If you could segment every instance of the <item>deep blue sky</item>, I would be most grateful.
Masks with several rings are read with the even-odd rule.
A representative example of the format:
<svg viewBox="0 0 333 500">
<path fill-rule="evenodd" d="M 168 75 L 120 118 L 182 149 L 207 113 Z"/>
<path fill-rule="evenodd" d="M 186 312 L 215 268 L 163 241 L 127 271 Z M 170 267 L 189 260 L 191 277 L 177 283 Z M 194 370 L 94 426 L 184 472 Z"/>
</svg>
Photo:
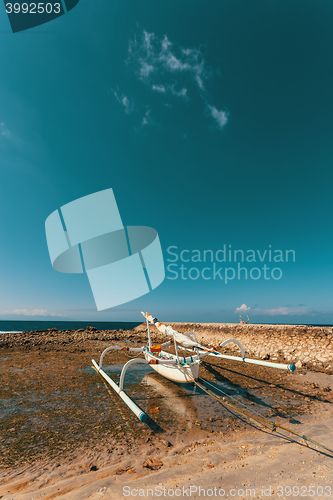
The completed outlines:
<svg viewBox="0 0 333 500">
<path fill-rule="evenodd" d="M 236 309 L 245 304 L 243 318 L 249 313 L 251 322 L 333 323 L 332 213 L 333 149 L 333 5 L 331 1 L 226 0 L 169 2 L 104 0 L 97 2 L 82 0 L 71 12 L 43 26 L 12 35 L 4 7 L 0 5 L 0 232 L 0 318 L 5 319 L 61 319 L 138 321 L 140 310 L 147 310 L 164 321 L 239 321 Z M 158 231 L 166 260 L 169 245 L 188 250 L 219 249 L 230 244 L 233 249 L 294 249 L 297 262 L 277 265 L 284 272 L 281 280 L 234 280 L 227 284 L 220 280 L 166 280 L 156 289 L 144 297 L 110 310 L 97 312 L 86 276 L 59 274 L 52 269 L 46 245 L 44 226 L 46 217 L 60 206 L 84 195 L 112 187 L 125 225 L 149 225 Z M 264 264 L 247 263 L 248 270 Z M 193 263 L 190 267 L 204 268 L 203 264 Z"/>
</svg>

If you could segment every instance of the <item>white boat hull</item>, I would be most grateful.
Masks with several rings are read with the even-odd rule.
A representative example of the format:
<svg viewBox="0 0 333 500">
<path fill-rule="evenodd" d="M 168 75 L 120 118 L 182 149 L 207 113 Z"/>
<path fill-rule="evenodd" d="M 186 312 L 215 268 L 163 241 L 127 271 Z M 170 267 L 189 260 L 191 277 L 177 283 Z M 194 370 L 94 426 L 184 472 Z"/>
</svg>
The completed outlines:
<svg viewBox="0 0 333 500">
<path fill-rule="evenodd" d="M 147 361 L 153 361 L 158 363 L 154 364 L 149 364 L 151 368 L 164 377 L 174 382 L 181 383 L 192 383 L 198 378 L 199 374 L 199 370 L 200 362 L 198 358 L 195 361 L 180 365 L 176 364 L 167 365 L 169 364 L 158 364 L 159 359 L 171 359 L 177 357 L 168 353 L 161 352 L 161 358 L 159 358 L 144 350 L 144 354 Z"/>
<path fill-rule="evenodd" d="M 151 367 L 158 373 L 166 378 L 175 382 L 182 383 L 192 383 L 198 378 L 199 372 L 199 363 L 196 363 L 188 367 L 182 367 L 182 369 L 176 366 L 172 365 L 152 365 Z"/>
</svg>

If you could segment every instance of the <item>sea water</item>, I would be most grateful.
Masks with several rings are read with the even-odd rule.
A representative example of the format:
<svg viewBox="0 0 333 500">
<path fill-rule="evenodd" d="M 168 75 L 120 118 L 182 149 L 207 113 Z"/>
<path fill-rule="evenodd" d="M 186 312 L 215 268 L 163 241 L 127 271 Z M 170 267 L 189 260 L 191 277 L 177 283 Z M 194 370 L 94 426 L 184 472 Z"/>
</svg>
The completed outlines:
<svg viewBox="0 0 333 500">
<path fill-rule="evenodd" d="M 9 333 L 16 333 L 24 331 L 46 330 L 52 328 L 56 328 L 59 330 L 65 330 L 86 329 L 87 326 L 91 326 L 95 327 L 99 330 L 130 330 L 142 323 L 140 322 L 107 322 L 85 321 L 25 321 L 7 320 L 9 321 L 0 320 L 0 334 Z"/>
</svg>

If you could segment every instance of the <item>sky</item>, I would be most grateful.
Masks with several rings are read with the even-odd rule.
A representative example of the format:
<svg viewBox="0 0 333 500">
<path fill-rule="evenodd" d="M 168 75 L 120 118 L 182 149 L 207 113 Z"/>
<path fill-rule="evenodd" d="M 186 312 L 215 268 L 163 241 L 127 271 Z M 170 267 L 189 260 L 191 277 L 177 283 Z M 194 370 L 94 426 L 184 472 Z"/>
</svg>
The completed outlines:
<svg viewBox="0 0 333 500">
<path fill-rule="evenodd" d="M 239 322 L 239 315 L 253 323 L 333 324 L 332 210 L 333 152 L 333 3 L 328 1 L 234 0 L 155 2 L 151 0 L 135 1 L 81 0 L 73 10 L 45 25 L 12 34 L 4 6 L 0 6 L 0 319 L 64 319 L 100 321 L 140 321 L 140 310 L 148 311 L 162 321 Z M 151 226 L 158 231 L 165 260 L 166 280 L 149 294 L 117 307 L 98 312 L 86 275 L 58 273 L 52 268 L 45 239 L 45 220 L 53 211 L 75 199 L 109 188 L 113 190 L 124 225 Z M 220 262 L 229 250 L 241 250 L 237 261 Z M 238 264 L 247 269 L 238 275 Z"/>
</svg>

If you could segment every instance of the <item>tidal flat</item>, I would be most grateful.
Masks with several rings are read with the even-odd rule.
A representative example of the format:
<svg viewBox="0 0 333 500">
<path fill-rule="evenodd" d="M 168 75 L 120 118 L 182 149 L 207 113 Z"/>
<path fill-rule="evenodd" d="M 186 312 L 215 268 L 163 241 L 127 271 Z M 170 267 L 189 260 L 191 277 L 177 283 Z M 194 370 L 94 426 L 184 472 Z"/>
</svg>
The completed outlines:
<svg viewBox="0 0 333 500">
<path fill-rule="evenodd" d="M 325 467 L 332 467 L 330 454 L 285 432 L 277 432 L 255 420 L 258 414 L 333 448 L 332 401 L 333 376 L 303 367 L 294 374 L 283 371 L 214 358 L 204 358 L 199 375 L 224 394 L 226 401 L 252 414 L 252 419 L 225 406 L 193 385 L 178 385 L 163 378 L 144 365 L 128 371 L 124 389 L 153 420 L 148 425 L 139 421 L 91 366 L 91 358 L 97 360 L 105 347 L 113 343 L 122 347 L 144 345 L 147 333 L 143 326 L 129 331 L 100 331 L 93 329 L 59 332 L 55 330 L 2 335 L 0 339 L 0 494 L 2 499 L 91 498 L 123 498 L 122 488 L 126 482 L 139 486 L 149 482 L 171 484 L 174 477 L 179 484 L 193 483 L 224 485 L 267 483 L 268 477 L 275 485 L 290 478 L 298 482 L 322 475 L 325 480 Z M 106 370 L 113 379 L 119 379 L 121 368 L 131 356 L 122 350 L 105 358 Z M 159 470 L 143 468 L 143 464 L 149 456 L 164 463 Z M 161 336 L 154 333 L 153 342 L 161 342 Z M 220 332 L 223 341 L 229 332 Z M 242 480 L 237 473 L 239 468 L 242 472 Z M 213 338 L 207 334 L 206 343 Z M 261 474 L 266 469 L 267 478 Z M 247 335 L 243 326 L 242 335 Z"/>
</svg>

